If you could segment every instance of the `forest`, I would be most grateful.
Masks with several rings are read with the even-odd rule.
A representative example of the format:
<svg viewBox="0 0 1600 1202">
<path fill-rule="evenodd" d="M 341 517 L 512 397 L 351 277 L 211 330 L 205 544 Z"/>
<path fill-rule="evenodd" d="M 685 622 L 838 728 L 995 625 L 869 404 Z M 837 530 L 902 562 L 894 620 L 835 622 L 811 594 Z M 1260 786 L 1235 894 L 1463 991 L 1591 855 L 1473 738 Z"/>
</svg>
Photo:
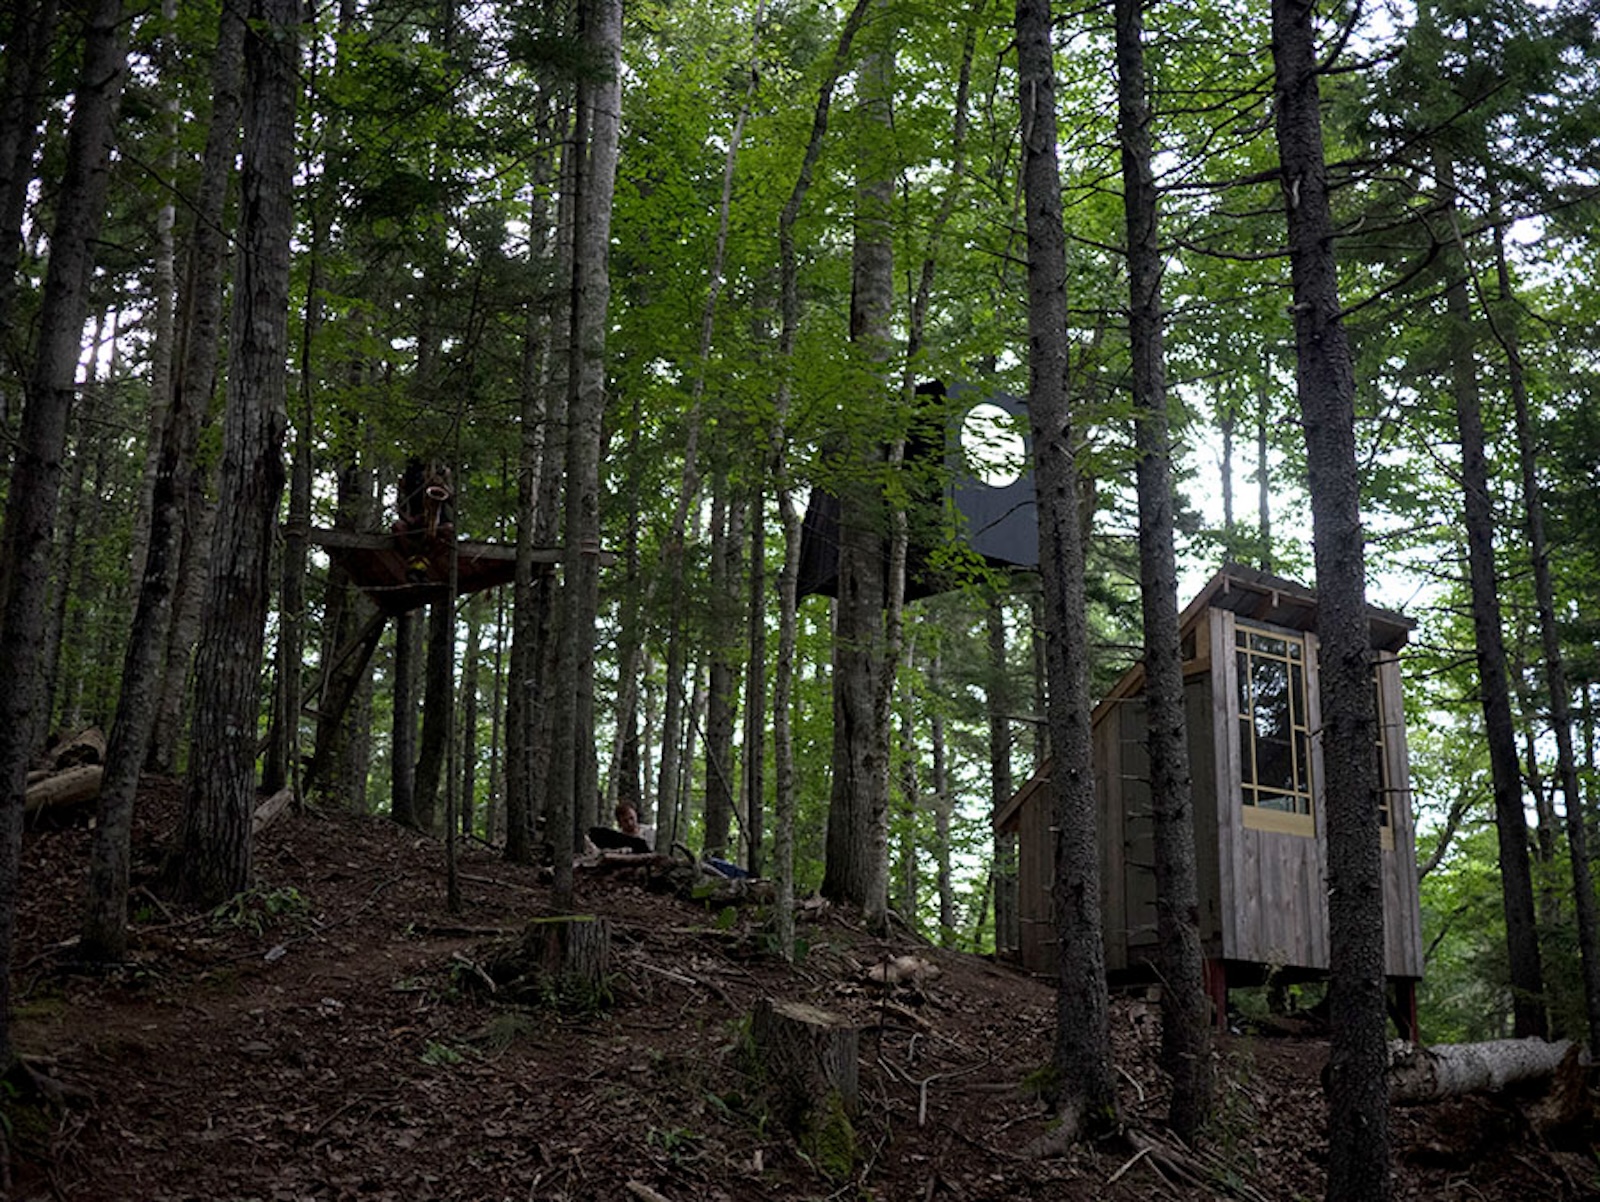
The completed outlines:
<svg viewBox="0 0 1600 1202">
<path fill-rule="evenodd" d="M 1598 798 L 1600 396 L 1600 9 L 1590 0 L 1114 0 L 1108 4 L 636 0 L 18 0 L 0 13 L 0 442 L 6 462 L 0 658 L 12 683 L 0 698 L 0 1060 L 12 1061 L 25 843 L 43 818 L 28 771 L 83 730 L 105 731 L 102 772 L 60 809 L 88 833 L 71 880 L 76 962 L 108 972 L 135 959 L 151 912 L 217 912 L 258 885 L 252 818 L 269 797 L 302 814 L 379 815 L 439 847 L 438 886 L 458 910 L 462 855 L 543 869 L 552 914 L 579 911 L 586 834 L 628 806 L 670 848 L 773 882 L 762 936 L 775 959 L 803 957 L 808 897 L 935 948 L 1006 960 L 1019 948 L 1018 845 L 993 819 L 1036 773 L 1051 796 L 1059 975 L 1050 1094 L 1071 1137 L 1102 1135 L 1117 1111 L 1101 942 L 1090 710 L 1136 664 L 1147 683 L 1164 1060 L 1178 1135 L 1204 1131 L 1214 1103 L 1197 927 L 1178 610 L 1228 563 L 1315 588 L 1322 602 L 1318 797 L 1325 793 L 1331 984 L 1293 984 L 1290 1004 L 1332 1008 L 1328 1197 L 1388 1197 L 1379 823 L 1369 603 L 1414 623 L 1400 659 L 1424 958 L 1416 1012 L 1428 1044 L 1534 1036 L 1600 1042 L 1600 950 L 1591 867 Z M 975 551 L 953 497 L 965 480 L 1031 477 L 1039 537 L 1021 567 Z M 157 875 L 142 869 L 134 829 L 153 787 L 172 802 Z"/>
</svg>

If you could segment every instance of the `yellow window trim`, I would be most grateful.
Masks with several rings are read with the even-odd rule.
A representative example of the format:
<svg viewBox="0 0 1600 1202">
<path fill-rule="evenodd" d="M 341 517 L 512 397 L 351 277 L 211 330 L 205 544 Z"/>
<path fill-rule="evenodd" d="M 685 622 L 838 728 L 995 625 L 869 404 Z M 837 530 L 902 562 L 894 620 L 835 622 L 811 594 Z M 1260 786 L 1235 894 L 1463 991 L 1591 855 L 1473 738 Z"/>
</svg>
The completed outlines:
<svg viewBox="0 0 1600 1202">
<path fill-rule="evenodd" d="M 1314 838 L 1316 833 L 1314 816 L 1309 814 L 1290 813 L 1248 805 L 1241 806 L 1243 813 L 1243 823 L 1246 828 L 1272 833 Z"/>
</svg>

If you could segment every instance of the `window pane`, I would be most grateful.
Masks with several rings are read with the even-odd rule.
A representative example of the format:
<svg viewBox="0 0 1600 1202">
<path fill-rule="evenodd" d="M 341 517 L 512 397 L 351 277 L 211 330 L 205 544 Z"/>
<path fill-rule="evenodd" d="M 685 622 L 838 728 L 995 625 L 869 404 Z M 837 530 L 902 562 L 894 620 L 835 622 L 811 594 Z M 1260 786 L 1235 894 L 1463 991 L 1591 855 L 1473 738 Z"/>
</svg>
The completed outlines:
<svg viewBox="0 0 1600 1202">
<path fill-rule="evenodd" d="M 1255 726 L 1258 738 L 1287 739 L 1289 728 L 1288 677 L 1286 664 L 1281 660 L 1255 659 L 1252 665 L 1252 678 Z"/>
</svg>

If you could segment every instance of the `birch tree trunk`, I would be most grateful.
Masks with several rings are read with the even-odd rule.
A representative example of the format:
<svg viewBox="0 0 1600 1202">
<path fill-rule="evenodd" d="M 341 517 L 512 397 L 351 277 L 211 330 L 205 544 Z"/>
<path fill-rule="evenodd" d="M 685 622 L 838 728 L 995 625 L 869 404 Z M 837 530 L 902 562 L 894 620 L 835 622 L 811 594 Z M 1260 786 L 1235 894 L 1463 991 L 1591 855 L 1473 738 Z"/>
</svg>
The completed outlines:
<svg viewBox="0 0 1600 1202">
<path fill-rule="evenodd" d="M 23 799 L 35 709 L 41 692 L 40 647 L 46 616 L 53 534 L 61 485 L 62 463 L 97 241 L 105 208 L 115 119 L 126 72 L 125 28 L 120 0 L 100 0 L 88 7 L 82 74 L 74 95 L 65 174 L 62 180 L 40 313 L 37 354 L 28 377 L 25 401 L 6 500 L 0 587 L 4 604 L 0 634 L 0 663 L 5 663 L 9 684 L 0 697 L 0 1066 L 11 1064 L 11 976 L 23 822 Z"/>
<path fill-rule="evenodd" d="M 1057 151 L 1057 117 L 1049 0 L 1018 0 L 1015 7 L 1028 261 L 1029 407 L 1033 429 L 1043 595 L 1049 741 L 1053 763 L 1050 784 L 1055 839 L 1052 914 L 1058 942 L 1058 1001 L 1051 1092 L 1065 1113 L 1060 1135 L 1068 1142 L 1115 1126 L 1117 1105 L 1111 1057 L 1100 901 L 1097 807 L 1092 770 L 1084 553 L 1072 416 L 1067 393 L 1069 364 L 1065 242 Z"/>
<path fill-rule="evenodd" d="M 1132 358 L 1146 705 L 1154 847 L 1162 1021 L 1162 1064 L 1173 1083 L 1168 1122 L 1183 1139 L 1193 1141 L 1211 1110 L 1210 1015 L 1204 986 L 1193 810 L 1178 613 L 1170 437 L 1166 391 L 1157 190 L 1152 174 L 1152 118 L 1143 46 L 1144 33 L 1141 0 L 1117 0 L 1114 5 L 1121 151 L 1130 293 L 1129 330 Z"/>
<path fill-rule="evenodd" d="M 991 813 L 996 814 L 1013 796 L 1012 755 L 1013 743 L 1009 718 L 1011 696 L 1004 606 L 999 596 L 991 595 L 987 604 L 988 678 L 986 694 L 989 728 L 990 790 Z M 993 899 L 995 927 L 995 951 L 1004 954 L 1020 947 L 1020 930 L 1015 833 L 996 831 L 994 835 Z"/>
<path fill-rule="evenodd" d="M 178 887 L 185 900 L 211 907 L 248 887 L 251 867 L 250 821 L 254 806 L 258 690 L 274 527 L 284 476 L 286 360 L 300 5 L 294 0 L 251 0 L 247 13 L 244 145 L 238 268 L 234 290 L 222 471 L 206 607 L 197 651 L 195 724 L 179 839 Z"/>
<path fill-rule="evenodd" d="M 1390 1196 L 1389 1119 L 1386 1080 L 1383 910 L 1377 767 L 1374 754 L 1376 728 L 1355 444 L 1353 367 L 1340 313 L 1331 214 L 1321 128 L 1313 0 L 1272 0 L 1275 118 L 1290 249 L 1299 402 L 1306 438 L 1319 610 L 1322 734 L 1329 881 L 1331 1047 L 1327 1075 L 1329 1145 L 1328 1199 L 1377 1202 Z"/>
</svg>

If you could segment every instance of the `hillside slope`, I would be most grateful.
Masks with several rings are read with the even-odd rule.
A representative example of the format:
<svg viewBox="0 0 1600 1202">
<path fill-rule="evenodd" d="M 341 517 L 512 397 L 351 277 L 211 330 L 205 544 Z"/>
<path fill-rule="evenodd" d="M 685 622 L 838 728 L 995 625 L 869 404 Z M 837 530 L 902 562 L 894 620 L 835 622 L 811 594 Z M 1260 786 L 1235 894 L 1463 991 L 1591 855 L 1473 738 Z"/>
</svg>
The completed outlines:
<svg viewBox="0 0 1600 1202">
<path fill-rule="evenodd" d="M 1225 1037 L 1220 1048 L 1221 1108 L 1202 1159 L 1218 1174 L 1212 1188 L 1180 1184 L 1122 1141 L 1052 1159 L 1023 1155 L 1049 1129 L 1050 1117 L 1019 1085 L 1048 1058 L 1054 1011 L 1051 989 L 1003 964 L 867 936 L 844 915 L 813 908 L 802 928 L 810 952 L 793 968 L 767 954 L 757 909 L 723 913 L 647 891 L 628 874 L 579 878 L 580 905 L 612 922 L 612 1004 L 587 1014 L 508 1006 L 483 989 L 480 967 L 548 903 L 537 875 L 477 850 L 462 856 L 463 912 L 445 912 L 441 845 L 374 818 L 311 814 L 283 819 L 259 840 L 257 890 L 213 915 L 172 914 L 149 891 L 159 852 L 175 820 L 175 787 L 158 783 L 143 794 L 136 838 L 141 884 L 132 962 L 106 977 L 84 974 L 71 959 L 89 839 L 83 820 L 28 835 L 18 936 L 18 1046 L 67 1093 L 54 1103 L 25 1094 L 9 1100 L 11 1196 L 20 1199 L 492 1200 L 1007 1199 L 1209 1198 L 1229 1182 L 1275 1200 L 1322 1194 L 1321 1042 Z M 769 1113 L 740 1053 L 749 1014 L 761 996 L 809 1001 L 861 1025 L 862 1163 L 850 1180 L 830 1180 L 804 1158 Z M 1470 1100 L 1398 1115 L 1400 1197 L 1514 1199 L 1599 1196 L 1593 1160 L 1537 1146 L 1511 1105 Z M 1158 1134 L 1164 1089 L 1153 1065 L 1158 1020 L 1152 1003 L 1120 998 L 1112 1016 L 1128 1123 Z M 865 979 L 872 963 L 910 951 L 938 965 L 937 978 L 887 991 Z"/>
</svg>

